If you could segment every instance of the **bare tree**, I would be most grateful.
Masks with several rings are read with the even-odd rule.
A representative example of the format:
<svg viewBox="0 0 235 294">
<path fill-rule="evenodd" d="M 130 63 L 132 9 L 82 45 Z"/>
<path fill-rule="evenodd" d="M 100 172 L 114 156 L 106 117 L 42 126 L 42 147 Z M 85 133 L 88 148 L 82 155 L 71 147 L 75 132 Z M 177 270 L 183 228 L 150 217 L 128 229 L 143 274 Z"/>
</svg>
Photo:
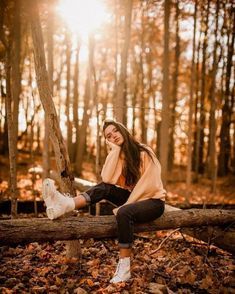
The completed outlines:
<svg viewBox="0 0 235 294">
<path fill-rule="evenodd" d="M 176 0 L 175 7 L 175 23 L 176 28 L 175 33 L 176 43 L 174 55 L 175 55 L 175 62 L 173 76 L 173 83 L 170 107 L 171 114 L 170 115 L 170 135 L 169 144 L 168 165 L 168 170 L 171 170 L 173 166 L 174 162 L 175 144 L 175 134 L 176 112 L 176 108 L 178 96 L 178 77 L 179 73 L 180 51 L 180 46 L 179 25 L 179 21 L 180 13 L 178 0 Z"/>
<path fill-rule="evenodd" d="M 66 42 L 66 83 L 67 81 L 66 88 L 66 107 L 67 127 L 67 146 L 70 159 L 71 157 L 72 159 L 72 124 L 70 116 L 70 111 L 72 103 L 71 102 L 71 89 L 70 85 L 71 73 L 71 44 L 70 35 L 67 31 L 65 38 Z"/>
<path fill-rule="evenodd" d="M 207 167 L 209 177 L 212 179 L 212 192 L 215 192 L 216 185 L 217 167 L 216 144 L 216 131 L 217 127 L 215 113 L 217 108 L 216 87 L 216 76 L 218 67 L 219 59 L 217 55 L 218 43 L 218 31 L 219 17 L 219 13 L 220 5 L 219 0 L 217 0 L 216 3 L 216 11 L 215 36 L 215 41 L 213 55 L 213 64 L 211 74 L 211 84 L 209 94 L 209 100 L 211 104 L 210 110 L 209 129 L 210 132 L 209 135 L 208 160 L 208 164 Z"/>
<path fill-rule="evenodd" d="M 32 34 L 34 54 L 35 67 L 37 83 L 41 101 L 46 115 L 48 120 L 49 124 L 50 137 L 54 148 L 56 159 L 57 167 L 60 179 L 60 183 L 62 191 L 71 193 L 71 195 L 75 195 L 75 191 L 73 187 L 73 176 L 71 171 L 69 158 L 67 150 L 59 125 L 59 123 L 55 107 L 52 98 L 49 82 L 48 74 L 46 68 L 44 45 L 42 33 L 39 16 L 37 0 L 33 2 L 29 0 L 28 2 L 31 14 L 30 21 Z"/>
<path fill-rule="evenodd" d="M 186 183 L 187 189 L 185 190 L 189 191 L 190 189 L 189 188 L 191 184 L 192 178 L 191 170 L 192 168 L 192 143 L 193 127 L 192 129 L 193 121 L 193 116 L 194 100 L 195 80 L 195 47 L 196 39 L 197 19 L 197 10 L 198 4 L 197 0 L 195 1 L 194 14 L 194 19 L 193 40 L 192 56 L 191 69 L 190 90 L 189 108 L 188 125 L 188 139 L 187 158 L 188 158 L 187 162 Z M 188 201 L 188 199 L 185 200 Z"/>
<path fill-rule="evenodd" d="M 52 96 L 53 96 L 53 79 L 54 63 L 53 52 L 54 44 L 53 40 L 54 24 L 54 17 L 53 8 L 49 3 L 48 8 L 47 31 L 47 57 L 48 71 L 50 88 Z M 47 116 L 45 116 L 45 122 L 44 127 L 45 131 L 44 138 L 43 159 L 43 178 L 45 178 L 49 177 L 50 167 L 50 155 L 49 157 L 50 149 L 49 130 L 48 125 Z"/>
<path fill-rule="evenodd" d="M 1 41 L 5 48 L 6 56 L 5 62 L 6 80 L 6 108 L 7 118 L 8 140 L 9 153 L 10 173 L 9 184 L 11 199 L 11 213 L 12 217 L 16 217 L 17 213 L 17 167 L 16 169 L 17 161 L 17 148 L 18 126 L 19 99 L 21 88 L 20 60 L 21 46 L 20 47 L 21 40 L 21 31 L 20 27 L 21 23 L 20 18 L 21 5 L 20 0 L 15 0 L 13 8 L 13 23 L 10 22 L 9 28 L 10 36 L 4 32 L 1 27 L 0 37 Z M 7 15 L 7 10 L 10 7 L 7 7 L 7 3 L 1 3 L 1 9 L 2 24 Z"/>
<path fill-rule="evenodd" d="M 90 109 L 93 102 L 94 104 L 94 87 L 93 72 L 94 68 L 93 64 L 94 52 L 94 40 L 90 38 L 89 43 L 89 62 L 87 74 L 87 78 L 85 86 L 84 103 L 84 107 L 82 123 L 79 133 L 79 139 L 77 149 L 75 166 L 75 170 L 78 175 L 80 175 L 81 174 L 82 166 L 86 149 L 86 141 L 87 129 L 89 121 L 89 116 L 92 115 L 88 113 L 89 107 Z"/>
<path fill-rule="evenodd" d="M 126 79 L 127 75 L 126 71 L 127 67 L 128 52 L 130 40 L 131 30 L 132 5 L 132 0 L 125 0 L 126 5 L 125 10 L 126 11 L 125 18 L 125 32 L 124 43 L 121 56 L 121 66 L 120 75 L 117 84 L 117 89 L 116 102 L 114 108 L 114 113 L 117 120 L 123 123 L 124 123 L 125 119 L 125 95 Z"/>
<path fill-rule="evenodd" d="M 55 107 L 53 102 L 51 93 L 50 88 L 48 74 L 46 68 L 44 45 L 42 31 L 39 16 L 38 5 L 37 0 L 33 2 L 29 0 L 29 9 L 31 10 L 31 14 L 30 21 L 32 34 L 34 54 L 36 77 L 41 101 L 46 115 L 48 120 L 49 124 L 50 137 L 54 148 L 58 172 L 58 176 L 59 182 L 62 192 L 69 192 L 71 195 L 76 196 L 76 192 L 73 183 L 73 175 L 71 170 L 68 152 L 59 126 L 59 123 Z M 73 256 L 77 257 L 80 256 L 80 243 L 76 240 L 67 243 L 67 254 L 69 257 Z"/>
<path fill-rule="evenodd" d="M 212 0 L 207 0 L 207 7 L 205 13 L 204 20 L 202 24 L 204 29 L 204 34 L 202 48 L 202 65 L 201 78 L 200 107 L 199 130 L 199 144 L 198 149 L 199 147 L 199 152 L 198 171 L 203 174 L 204 168 L 204 145 L 205 147 L 204 140 L 205 132 L 206 114 L 206 110 L 205 106 L 206 100 L 206 88 L 207 72 L 206 63 L 208 56 L 207 50 L 208 44 L 208 35 L 209 23 L 210 5 L 210 1 Z M 204 6 L 201 8 L 204 9 Z"/>
<path fill-rule="evenodd" d="M 167 164 L 168 160 L 169 140 L 169 135 L 168 137 L 169 129 L 169 115 L 170 111 L 169 107 L 170 103 L 169 96 L 169 24 L 171 0 L 165 0 L 164 3 L 164 42 L 163 65 L 163 73 L 162 96 L 162 113 L 161 117 L 162 117 L 160 133 L 160 160 L 162 167 L 162 178 L 164 183 L 166 184 L 167 178 Z"/>
<path fill-rule="evenodd" d="M 73 101 L 73 121 L 74 127 L 76 131 L 76 136 L 75 143 L 73 146 L 72 159 L 74 163 L 76 156 L 76 146 L 78 146 L 79 134 L 79 129 L 78 110 L 79 92 L 79 62 L 80 44 L 80 40 L 78 40 L 77 43 L 76 53 L 76 57 L 74 73 L 74 82 Z"/>
<path fill-rule="evenodd" d="M 230 27 L 228 27 L 227 38 L 227 52 L 228 50 L 227 57 L 226 71 L 225 82 L 225 89 L 223 105 L 222 110 L 222 122 L 220 134 L 220 149 L 218 161 L 219 166 L 218 168 L 218 172 L 221 177 L 227 174 L 229 170 L 229 164 L 231 144 L 230 139 L 230 131 L 231 121 L 234 104 L 234 91 L 234 87 L 232 87 L 232 92 L 230 84 L 231 82 L 232 70 L 233 62 L 232 62 L 234 54 L 235 24 L 235 12 L 234 7 L 231 7 L 231 15 L 232 13 Z"/>
</svg>

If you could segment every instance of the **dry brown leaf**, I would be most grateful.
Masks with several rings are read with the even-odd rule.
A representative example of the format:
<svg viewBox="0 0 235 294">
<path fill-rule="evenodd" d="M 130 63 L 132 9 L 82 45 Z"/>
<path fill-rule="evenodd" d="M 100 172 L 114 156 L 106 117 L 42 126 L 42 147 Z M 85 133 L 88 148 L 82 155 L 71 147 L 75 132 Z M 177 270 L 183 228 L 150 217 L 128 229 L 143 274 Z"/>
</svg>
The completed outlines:
<svg viewBox="0 0 235 294">
<path fill-rule="evenodd" d="M 86 281 L 89 286 L 92 287 L 94 286 L 94 282 L 90 279 L 87 279 Z"/>
<path fill-rule="evenodd" d="M 207 275 L 209 276 L 207 276 L 203 279 L 202 279 L 199 287 L 201 288 L 199 289 L 204 289 L 206 290 L 210 288 L 213 284 L 213 280 L 212 280 L 211 276 Z"/>
<path fill-rule="evenodd" d="M 78 287 L 79 288 L 74 289 L 73 293 L 76 294 L 87 294 L 87 291 L 82 288 Z"/>
<path fill-rule="evenodd" d="M 98 275 L 99 277 L 99 273 L 98 269 L 95 269 L 91 271 L 91 274 L 94 279 L 97 279 Z"/>
<path fill-rule="evenodd" d="M 100 264 L 100 259 L 96 258 L 98 259 L 94 259 L 87 262 L 87 265 L 90 266 L 96 266 Z"/>
<path fill-rule="evenodd" d="M 63 284 L 63 280 L 57 276 L 56 277 L 55 283 L 57 286 L 61 286 Z"/>
</svg>

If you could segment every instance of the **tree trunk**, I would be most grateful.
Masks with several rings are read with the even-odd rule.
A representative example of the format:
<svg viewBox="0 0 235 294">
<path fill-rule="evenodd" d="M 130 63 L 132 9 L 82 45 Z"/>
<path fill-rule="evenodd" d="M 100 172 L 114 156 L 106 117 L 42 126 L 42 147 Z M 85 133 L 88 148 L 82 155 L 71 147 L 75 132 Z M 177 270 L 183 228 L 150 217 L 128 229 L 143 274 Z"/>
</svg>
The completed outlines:
<svg viewBox="0 0 235 294">
<path fill-rule="evenodd" d="M 232 116 L 234 100 L 233 101 L 234 97 L 231 92 L 230 87 L 232 73 L 233 59 L 234 54 L 235 24 L 235 13 L 234 8 L 231 13 L 231 18 L 232 18 L 230 31 L 228 31 L 227 40 L 228 53 L 227 54 L 227 60 L 225 90 L 223 107 L 222 108 L 222 122 L 220 134 L 220 151 L 218 159 L 218 172 L 220 176 L 224 176 L 228 173 L 229 169 L 229 164 L 231 144 L 230 139 L 230 128 Z"/>
<path fill-rule="evenodd" d="M 60 184 L 62 192 L 68 192 L 75 197 L 76 193 L 73 184 L 73 177 L 70 165 L 69 156 L 66 147 L 60 128 L 58 118 L 56 112 L 55 106 L 53 102 L 51 93 L 50 88 L 48 74 L 46 68 L 44 45 L 42 31 L 40 22 L 38 9 L 38 5 L 37 1 L 29 1 L 29 7 L 31 11 L 30 19 L 32 34 L 34 53 L 36 76 L 41 101 L 47 117 L 49 123 L 50 137 L 54 148 L 58 172 L 61 179 Z M 79 242 L 71 242 L 70 250 L 68 245 L 67 255 L 71 256 L 71 252 L 80 252 L 80 247 Z M 79 255 L 77 253 L 77 258 Z"/>
<path fill-rule="evenodd" d="M 82 123 L 79 134 L 80 134 L 79 138 L 79 142 L 77 148 L 76 160 L 75 165 L 75 170 L 78 176 L 79 175 L 81 174 L 82 166 L 86 149 L 86 139 L 87 129 L 89 121 L 89 117 L 91 114 L 91 110 L 89 115 L 88 110 L 95 104 L 94 101 L 94 95 L 95 95 L 94 91 L 96 91 L 94 88 L 94 82 L 95 78 L 93 77 L 94 73 L 93 58 L 94 60 L 94 40 L 92 36 L 90 36 L 89 41 L 89 61 L 87 73 L 87 79 L 85 84 L 84 105 L 84 109 Z"/>
<path fill-rule="evenodd" d="M 2 101 L 4 109 L 3 113 L 4 112 L 5 113 L 4 118 L 3 130 L 2 139 L 2 143 L 1 154 L 3 155 L 8 154 L 9 150 L 8 143 L 8 135 L 7 118 L 7 110 L 6 93 L 4 91 L 3 85 L 1 85 L 1 93 Z"/>
<path fill-rule="evenodd" d="M 143 4 L 142 7 L 142 12 L 141 21 L 142 29 L 140 38 L 141 45 L 140 43 L 141 48 L 141 52 L 139 56 L 140 62 L 139 69 L 140 67 L 139 78 L 139 90 L 140 110 L 140 117 L 141 137 L 141 142 L 145 144 L 147 143 L 147 131 L 146 110 L 146 106 L 147 102 L 146 101 L 147 99 L 144 78 L 145 80 L 144 66 L 146 65 L 145 60 L 145 46 L 146 40 L 145 36 L 146 32 L 145 25 L 145 21 L 147 13 L 146 14 L 146 9 Z"/>
<path fill-rule="evenodd" d="M 197 51 L 196 61 L 195 72 L 195 96 L 194 123 L 195 128 L 194 133 L 194 139 L 193 150 L 192 163 L 192 167 L 195 172 L 195 176 L 194 180 L 196 181 L 198 180 L 198 176 L 199 156 L 199 137 L 200 133 L 199 108 L 199 80 L 200 72 L 199 74 L 200 58 L 201 39 L 202 31 L 202 27 L 201 25 L 200 31 L 199 44 L 198 42 Z"/>
<path fill-rule="evenodd" d="M 69 192 L 73 195 L 75 195 L 75 191 L 72 184 L 73 180 L 73 176 L 70 167 L 70 163 L 66 146 L 63 139 L 62 134 L 60 129 L 55 107 L 53 102 L 49 84 L 48 74 L 46 68 L 44 45 L 38 10 L 37 1 L 28 1 L 31 12 L 30 19 L 32 34 L 35 64 L 36 76 L 40 97 L 45 113 L 48 118 L 50 131 L 50 137 L 55 151 L 57 167 L 61 178 L 61 189 L 65 192 Z"/>
<path fill-rule="evenodd" d="M 217 0 L 216 3 L 216 16 L 215 37 L 215 41 L 213 55 L 213 64 L 211 76 L 211 85 L 209 93 L 209 100 L 211 105 L 210 109 L 209 128 L 209 137 L 208 158 L 207 169 L 208 175 L 212 180 L 212 191 L 214 194 L 216 186 L 217 167 L 216 144 L 216 129 L 217 129 L 215 113 L 217 108 L 216 87 L 216 77 L 219 61 L 217 54 L 218 42 L 218 35 L 217 37 L 218 32 L 219 10 L 219 0 Z"/>
<path fill-rule="evenodd" d="M 178 0 L 177 0 L 175 4 L 176 8 L 175 20 L 176 24 L 176 33 L 175 31 L 176 37 L 175 58 L 175 66 L 173 75 L 173 79 L 172 98 L 170 106 L 170 133 L 169 144 L 168 165 L 168 170 L 171 171 L 173 167 L 175 155 L 174 156 L 175 148 L 175 132 L 176 112 L 176 108 L 178 96 L 178 79 L 179 71 L 180 51 L 180 46 L 179 25 L 179 19 L 180 15 L 179 6 Z"/>
<path fill-rule="evenodd" d="M 54 63 L 53 54 L 54 44 L 53 40 L 54 26 L 54 15 L 53 8 L 49 3 L 48 8 L 47 29 L 47 58 L 48 70 L 49 82 L 51 93 L 52 97 L 53 95 L 53 79 Z M 44 145 L 42 150 L 43 156 L 43 179 L 49 177 L 50 167 L 50 147 L 49 132 L 49 128 L 48 124 L 49 124 L 47 116 L 45 116 L 44 123 L 44 142 L 43 140 Z"/>
<path fill-rule="evenodd" d="M 84 238 L 100 238 L 113 237 L 117 235 L 117 224 L 114 216 L 101 216 L 91 217 L 70 217 L 52 221 L 44 218 L 8 220 L 0 220 L 0 244 L 14 244 L 34 242 L 43 242 L 59 240 L 68 240 Z M 225 226 L 230 224 L 235 221 L 235 214 L 234 210 L 219 210 L 194 209 L 190 210 L 185 210 L 165 212 L 163 216 L 151 223 L 139 224 L 135 226 L 135 232 L 140 232 L 171 229 L 182 228 L 208 226 Z M 229 230 L 229 240 L 230 244 L 225 241 L 226 245 L 231 247 L 229 248 L 235 252 L 235 232 L 231 233 Z M 214 239 L 214 243 L 219 245 L 219 239 Z M 223 232 L 226 241 L 226 228 Z"/>
<path fill-rule="evenodd" d="M 12 103 L 11 85 L 10 87 L 11 79 L 11 67 L 10 50 L 8 47 L 7 51 L 6 56 L 7 54 L 6 61 L 6 91 L 7 93 L 6 102 L 7 118 L 8 136 L 9 160 L 10 170 L 9 186 L 10 190 L 10 195 L 12 204 L 11 208 L 11 214 L 13 218 L 17 216 L 17 190 L 16 169 L 16 156 L 14 142 L 15 144 L 14 132 L 14 128 L 13 123 L 14 125 L 12 109 L 11 107 Z"/>
<path fill-rule="evenodd" d="M 90 103 L 89 96 L 89 85 L 88 78 L 86 81 L 84 99 L 84 107 L 82 123 L 81 127 L 79 129 L 79 142 L 77 146 L 76 159 L 75 165 L 74 167 L 77 175 L 80 175 L 82 170 L 82 165 L 86 147 L 86 136 L 87 128 L 89 120 L 89 116 L 88 111 Z"/>
<path fill-rule="evenodd" d="M 19 102 L 19 98 L 21 90 L 21 82 L 20 65 L 21 43 L 21 22 L 20 18 L 21 8 L 21 0 L 16 0 L 14 10 L 13 33 L 13 41 L 11 51 L 11 86 L 12 98 L 13 106 L 10 100 L 8 100 L 9 104 L 8 105 L 8 112 L 12 112 L 12 123 L 8 123 L 8 127 L 13 128 L 10 130 L 8 130 L 8 135 L 11 131 L 11 135 L 7 137 L 11 139 L 11 143 L 9 140 L 9 144 L 12 144 L 12 147 L 8 147 L 11 152 L 8 153 L 11 158 L 12 162 L 12 173 L 10 177 L 11 179 L 10 183 L 13 194 L 11 196 L 12 202 L 12 215 L 14 218 L 17 214 L 17 167 L 16 169 L 17 163 L 17 150 L 18 128 Z"/>
<path fill-rule="evenodd" d="M 199 240 L 201 240 L 209 244 L 213 244 L 219 247 L 232 253 L 235 253 L 235 229 L 233 228 L 226 227 L 210 226 L 206 226 L 208 227 L 192 228 L 186 228 L 182 229 L 182 233 L 186 234 L 195 238 Z"/>
<path fill-rule="evenodd" d="M 170 114 L 169 103 L 170 99 L 169 98 L 169 28 L 170 10 L 171 0 L 165 0 L 164 3 L 164 44 L 163 67 L 163 73 L 162 96 L 162 111 L 161 118 L 160 143 L 160 160 L 162 168 L 162 179 L 164 184 L 166 185 L 167 179 L 167 165 L 168 161 L 169 139 L 169 135 L 168 137 L 169 129 L 169 112 Z"/>
<path fill-rule="evenodd" d="M 119 9 L 118 0 L 115 0 L 115 57 L 114 55 L 115 63 L 114 81 L 114 89 L 115 89 L 113 93 L 114 93 L 112 98 L 113 108 L 116 104 L 117 93 L 118 71 L 118 56 L 119 50 L 118 43 L 119 33 L 118 29 L 119 27 Z"/>
<path fill-rule="evenodd" d="M 121 56 L 121 66 L 120 75 L 117 83 L 117 87 L 116 104 L 114 109 L 115 111 L 115 116 L 118 121 L 122 123 L 124 123 L 125 119 L 125 96 L 126 80 L 127 72 L 126 74 L 128 56 L 128 52 L 130 40 L 131 30 L 132 5 L 132 0 L 126 0 L 126 7 L 125 12 L 126 10 L 125 21 L 125 33 L 124 44 Z"/>
<path fill-rule="evenodd" d="M 72 161 L 75 162 L 76 154 L 76 146 L 78 146 L 79 136 L 79 127 L 78 110 L 79 92 L 79 60 L 80 46 L 80 42 L 78 39 L 77 46 L 76 55 L 76 59 L 74 73 L 74 82 L 73 101 L 73 119 L 74 127 L 76 131 L 76 135 L 75 144 L 73 144 Z"/>
<path fill-rule="evenodd" d="M 199 151 L 199 164 L 198 169 L 199 173 L 203 173 L 204 171 L 204 151 L 205 147 L 204 141 L 205 133 L 206 111 L 206 84 L 207 80 L 206 67 L 207 54 L 208 40 L 208 29 L 209 23 L 210 5 L 210 1 L 212 0 L 207 0 L 207 6 L 205 20 L 202 24 L 204 28 L 205 26 L 204 35 L 202 49 L 202 64 L 201 81 L 201 85 L 200 104 L 200 108 L 199 129 L 199 147 L 198 145 Z M 203 8 L 204 10 L 204 4 L 203 6 L 202 10 Z"/>
<path fill-rule="evenodd" d="M 196 0 L 194 10 L 194 24 L 193 39 L 192 58 L 191 69 L 190 90 L 189 108 L 188 123 L 188 136 L 187 157 L 187 166 L 186 179 L 186 183 L 187 191 L 190 191 L 190 187 L 192 180 L 192 172 L 191 174 L 192 166 L 192 145 L 193 129 L 192 127 L 193 123 L 193 119 L 194 99 L 194 92 L 195 84 L 194 86 L 195 80 L 195 49 L 196 37 L 196 33 L 197 25 L 196 27 L 197 21 L 197 8 L 198 4 L 197 0 Z M 188 194 L 185 202 L 189 202 L 188 199 Z"/>
<path fill-rule="evenodd" d="M 71 42 L 69 33 L 67 32 L 65 37 L 66 43 L 66 84 L 66 107 L 67 127 L 67 147 L 70 159 L 71 157 L 72 159 L 72 125 L 70 115 L 70 110 L 72 105 L 71 100 L 71 89 L 70 85 L 71 71 Z"/>
</svg>

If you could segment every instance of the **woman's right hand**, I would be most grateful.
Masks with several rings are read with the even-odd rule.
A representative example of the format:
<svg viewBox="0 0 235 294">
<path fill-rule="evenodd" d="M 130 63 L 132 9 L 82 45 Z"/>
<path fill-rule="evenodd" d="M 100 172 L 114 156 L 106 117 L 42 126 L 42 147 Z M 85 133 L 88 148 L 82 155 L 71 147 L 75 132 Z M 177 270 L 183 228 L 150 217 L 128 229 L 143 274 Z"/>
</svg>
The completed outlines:
<svg viewBox="0 0 235 294">
<path fill-rule="evenodd" d="M 111 142 L 107 139 L 105 141 L 107 145 L 110 149 L 111 150 L 115 149 L 116 147 L 116 149 L 121 147 L 119 146 L 118 145 Z"/>
</svg>

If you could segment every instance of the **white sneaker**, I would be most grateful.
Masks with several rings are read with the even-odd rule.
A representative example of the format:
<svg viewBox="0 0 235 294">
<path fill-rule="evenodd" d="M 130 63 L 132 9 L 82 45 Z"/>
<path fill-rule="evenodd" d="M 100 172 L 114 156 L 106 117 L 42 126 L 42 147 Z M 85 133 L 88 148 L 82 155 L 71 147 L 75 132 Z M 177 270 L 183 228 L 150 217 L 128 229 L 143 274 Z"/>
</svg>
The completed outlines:
<svg viewBox="0 0 235 294">
<path fill-rule="evenodd" d="M 42 195 L 45 202 L 47 208 L 46 211 L 48 218 L 52 220 L 57 218 L 68 212 L 73 211 L 75 208 L 75 203 L 73 199 L 62 194 L 58 191 L 57 191 L 53 180 L 52 180 L 48 178 L 43 181 L 42 190 Z"/>
<path fill-rule="evenodd" d="M 126 281 L 130 279 L 131 278 L 130 267 L 130 257 L 124 257 L 126 258 L 121 258 L 118 263 L 115 273 L 113 277 L 110 281 L 110 283 L 117 283 Z"/>
</svg>

